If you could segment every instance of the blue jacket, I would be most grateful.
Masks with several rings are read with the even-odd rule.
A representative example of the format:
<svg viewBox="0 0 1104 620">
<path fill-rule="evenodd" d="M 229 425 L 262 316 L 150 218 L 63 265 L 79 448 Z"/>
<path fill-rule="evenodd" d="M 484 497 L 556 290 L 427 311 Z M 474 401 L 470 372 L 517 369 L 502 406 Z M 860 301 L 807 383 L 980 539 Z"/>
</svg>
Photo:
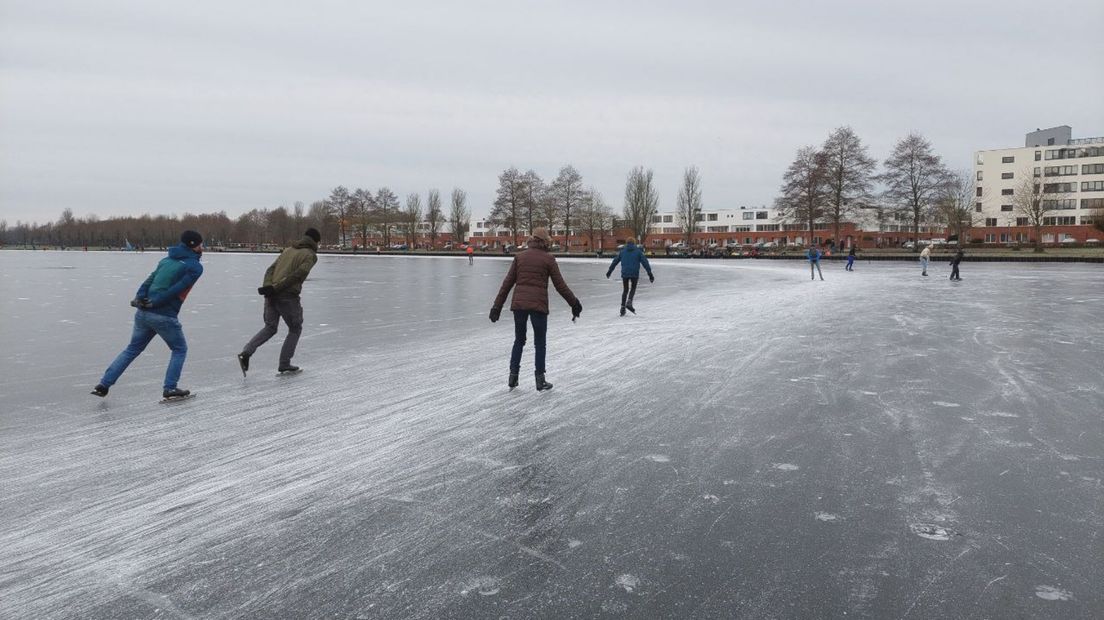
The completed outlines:
<svg viewBox="0 0 1104 620">
<path fill-rule="evenodd" d="M 651 276 L 652 272 L 648 261 L 641 248 L 632 243 L 628 243 L 620 250 L 607 271 L 607 277 L 611 274 L 619 262 L 621 265 L 621 278 L 635 278 L 639 277 L 639 269 L 642 264 L 647 273 Z"/>
<path fill-rule="evenodd" d="M 810 263 L 814 263 L 819 262 L 822 255 L 821 251 L 816 248 L 811 248 L 805 253 Z"/>
<path fill-rule="evenodd" d="M 162 259 L 136 292 L 139 299 L 148 298 L 151 306 L 146 311 L 176 318 L 186 297 L 203 272 L 203 268 L 200 262 L 200 255 L 182 244 L 169 248 L 167 257 Z"/>
</svg>

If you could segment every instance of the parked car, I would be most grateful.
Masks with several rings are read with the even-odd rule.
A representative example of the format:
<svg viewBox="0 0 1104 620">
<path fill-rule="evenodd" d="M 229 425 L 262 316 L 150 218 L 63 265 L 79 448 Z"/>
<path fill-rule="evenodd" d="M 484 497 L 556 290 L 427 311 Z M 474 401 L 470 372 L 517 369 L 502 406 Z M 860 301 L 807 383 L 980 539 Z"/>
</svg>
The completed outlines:
<svg viewBox="0 0 1104 620">
<path fill-rule="evenodd" d="M 672 251 L 684 251 L 688 249 L 688 245 L 684 242 L 677 242 L 666 247 Z"/>
<path fill-rule="evenodd" d="M 903 244 L 901 248 L 908 249 L 913 249 L 917 246 L 914 242 L 910 241 Z"/>
<path fill-rule="evenodd" d="M 947 240 L 943 238 L 933 238 L 926 241 L 933 246 L 942 246 L 947 244 Z"/>
<path fill-rule="evenodd" d="M 444 250 L 452 250 L 454 246 L 452 242 L 450 241 L 451 242 L 446 242 L 443 247 Z"/>
<path fill-rule="evenodd" d="M 398 244 L 394 244 L 389 248 L 394 251 L 405 251 L 409 250 L 409 246 L 403 242 Z"/>
<path fill-rule="evenodd" d="M 1090 238 L 1085 241 L 1086 246 L 1087 245 L 1097 245 L 1101 243 L 1102 242 L 1098 239 L 1094 238 Z"/>
<path fill-rule="evenodd" d="M 1065 244 L 1076 244 L 1077 240 L 1075 238 L 1071 237 L 1067 237 L 1063 239 L 1058 243 Z"/>
</svg>

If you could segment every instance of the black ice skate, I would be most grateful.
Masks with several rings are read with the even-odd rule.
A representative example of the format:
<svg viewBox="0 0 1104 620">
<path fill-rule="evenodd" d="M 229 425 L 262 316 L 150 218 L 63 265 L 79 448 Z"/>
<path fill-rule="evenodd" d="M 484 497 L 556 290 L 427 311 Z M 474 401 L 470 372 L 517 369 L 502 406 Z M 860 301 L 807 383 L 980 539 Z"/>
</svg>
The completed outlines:
<svg viewBox="0 0 1104 620">
<path fill-rule="evenodd" d="M 89 394 L 100 397 L 106 397 L 110 388 L 101 384 L 97 384 Z"/>
<path fill-rule="evenodd" d="M 508 382 L 508 386 L 511 391 L 518 386 L 519 381 L 518 372 L 511 371 L 509 375 Z"/>
<path fill-rule="evenodd" d="M 243 352 L 238 354 L 237 358 L 244 378 L 245 377 L 249 368 L 249 363 L 250 355 Z"/>
<path fill-rule="evenodd" d="M 189 399 L 194 397 L 189 390 L 185 390 L 177 388 L 165 390 L 164 389 L 162 403 L 167 403 L 180 401 Z"/>
<path fill-rule="evenodd" d="M 537 391 L 541 391 L 550 390 L 554 387 L 552 384 L 545 381 L 545 375 L 542 373 L 537 373 L 535 377 L 536 387 Z"/>
</svg>

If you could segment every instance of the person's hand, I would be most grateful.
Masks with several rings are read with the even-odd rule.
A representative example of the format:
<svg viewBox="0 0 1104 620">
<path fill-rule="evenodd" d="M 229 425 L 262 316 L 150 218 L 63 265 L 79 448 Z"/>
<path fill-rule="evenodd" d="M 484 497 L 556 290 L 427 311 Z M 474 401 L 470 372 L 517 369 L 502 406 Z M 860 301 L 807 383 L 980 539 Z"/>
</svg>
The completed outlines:
<svg viewBox="0 0 1104 620">
<path fill-rule="evenodd" d="M 655 279 L 653 274 L 651 273 L 648 274 L 648 275 L 650 283 L 654 283 Z"/>
<path fill-rule="evenodd" d="M 577 318 L 581 315 L 582 309 L 582 304 L 577 300 L 572 306 L 572 316 L 573 320 Z"/>
<path fill-rule="evenodd" d="M 149 299 L 145 298 L 137 298 L 137 297 L 131 301 L 130 304 L 133 307 L 143 309 L 147 309 L 151 307 Z"/>
<path fill-rule="evenodd" d="M 276 292 L 273 286 L 269 285 L 263 286 L 258 288 L 257 290 L 260 295 L 267 297 L 275 295 Z"/>
<path fill-rule="evenodd" d="M 490 311 L 489 316 L 490 322 L 494 323 L 498 321 L 500 317 L 502 308 L 499 306 L 493 306 Z"/>
</svg>

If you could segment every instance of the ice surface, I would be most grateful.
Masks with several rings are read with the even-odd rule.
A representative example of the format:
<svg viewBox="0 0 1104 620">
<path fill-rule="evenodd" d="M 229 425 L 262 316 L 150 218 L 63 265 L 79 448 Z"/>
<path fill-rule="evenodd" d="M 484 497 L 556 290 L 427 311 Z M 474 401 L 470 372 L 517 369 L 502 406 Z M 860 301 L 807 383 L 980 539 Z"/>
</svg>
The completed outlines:
<svg viewBox="0 0 1104 620">
<path fill-rule="evenodd" d="M 512 323 L 485 319 L 508 262 L 496 259 L 322 257 L 304 291 L 306 322 L 294 377 L 274 377 L 281 334 L 254 357 L 251 376 L 243 381 L 233 355 L 261 324 L 257 285 L 271 256 L 212 254 L 181 316 L 190 350 L 181 385 L 199 397 L 170 407 L 157 405 L 168 350 L 156 340 L 103 401 L 86 394 L 130 335 L 130 296 L 160 255 L 0 252 L 0 481 L 0 618 L 218 618 L 669 617 L 1101 617 L 1104 613 L 1104 486 L 1104 271 L 1098 265 L 964 265 L 962 283 L 949 283 L 939 268 L 925 279 L 912 264 L 825 264 L 825 282 L 810 282 L 801 262 L 655 262 L 656 284 L 639 287 L 635 315 L 618 318 L 620 283 L 603 278 L 606 261 L 561 260 L 563 272 L 585 307 L 576 324 L 553 291 L 547 370 L 556 390 L 535 393 L 528 349 L 521 389 L 505 389 Z"/>
</svg>

